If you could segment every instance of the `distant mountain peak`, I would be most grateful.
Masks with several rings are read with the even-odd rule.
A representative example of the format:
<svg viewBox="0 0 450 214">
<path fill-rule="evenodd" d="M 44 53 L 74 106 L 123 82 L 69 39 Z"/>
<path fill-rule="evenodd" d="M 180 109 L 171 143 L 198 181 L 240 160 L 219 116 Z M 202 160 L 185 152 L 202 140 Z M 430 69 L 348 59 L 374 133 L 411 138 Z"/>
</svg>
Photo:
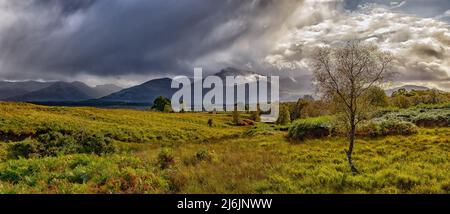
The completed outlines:
<svg viewBox="0 0 450 214">
<path fill-rule="evenodd" d="M 219 76 L 220 78 L 224 79 L 228 76 L 245 76 L 256 75 L 258 74 L 252 71 L 244 70 L 243 70 L 231 67 L 228 67 L 221 70 L 221 71 L 215 74 L 215 76 Z"/>
<path fill-rule="evenodd" d="M 408 91 L 415 90 L 420 90 L 418 91 L 426 90 L 430 90 L 430 88 L 423 86 L 414 85 L 410 84 L 409 84 L 401 86 L 389 89 L 388 89 L 385 91 L 388 96 L 391 96 L 393 92 L 398 91 L 400 89 L 404 89 Z"/>
<path fill-rule="evenodd" d="M 168 78 L 162 78 L 160 79 L 154 79 L 143 83 L 139 85 L 124 89 L 101 98 L 97 100 L 103 102 L 115 102 L 136 103 L 152 103 L 156 97 L 161 96 L 170 97 L 179 89 L 172 89 L 171 87 L 172 79 Z"/>
<path fill-rule="evenodd" d="M 47 82 L 30 81 L 14 82 L 0 81 L 0 99 L 4 100 L 19 101 L 47 102 L 50 101 L 79 101 L 103 97 L 107 95 L 121 90 L 121 88 L 112 84 L 96 87 L 91 87 L 80 81 L 70 82 L 57 81 Z"/>
</svg>

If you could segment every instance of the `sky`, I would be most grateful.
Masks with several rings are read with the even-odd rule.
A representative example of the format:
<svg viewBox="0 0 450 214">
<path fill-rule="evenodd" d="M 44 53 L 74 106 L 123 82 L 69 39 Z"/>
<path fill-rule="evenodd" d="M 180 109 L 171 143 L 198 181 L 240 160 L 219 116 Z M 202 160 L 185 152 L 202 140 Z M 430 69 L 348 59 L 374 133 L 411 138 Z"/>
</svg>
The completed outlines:
<svg viewBox="0 0 450 214">
<path fill-rule="evenodd" d="M 193 74 L 193 67 L 202 67 L 205 74 L 213 74 L 227 67 L 250 70 L 263 74 L 291 77 L 303 84 L 311 83 L 311 73 L 310 64 L 312 51 L 319 46 L 351 39 L 360 39 L 378 44 L 381 49 L 392 52 L 396 58 L 392 70 L 398 74 L 393 81 L 393 85 L 411 84 L 422 85 L 450 91 L 450 0 L 406 0 L 402 1 L 378 0 L 225 0 L 218 1 L 202 0 L 22 0 L 0 0 L 0 80 L 45 80 L 82 81 L 91 85 L 112 83 L 125 87 L 141 83 L 154 78 Z"/>
</svg>

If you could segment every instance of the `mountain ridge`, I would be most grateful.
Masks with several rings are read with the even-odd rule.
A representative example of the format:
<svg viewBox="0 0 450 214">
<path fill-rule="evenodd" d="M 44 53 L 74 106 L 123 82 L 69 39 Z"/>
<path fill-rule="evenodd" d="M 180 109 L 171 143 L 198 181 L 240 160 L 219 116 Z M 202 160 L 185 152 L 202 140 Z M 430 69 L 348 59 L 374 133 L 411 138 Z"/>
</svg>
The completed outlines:
<svg viewBox="0 0 450 214">
<path fill-rule="evenodd" d="M 103 87 L 101 84 L 100 87 L 91 87 L 80 81 L 70 82 L 57 81 L 55 82 L 42 82 L 32 81 L 14 82 L 0 81 L 0 100 L 14 101 L 37 102 L 75 101 L 79 101 L 98 98 L 114 92 L 113 90 L 118 90 L 119 86 L 113 87 Z M 15 93 L 8 93 L 8 91 L 15 91 Z"/>
</svg>

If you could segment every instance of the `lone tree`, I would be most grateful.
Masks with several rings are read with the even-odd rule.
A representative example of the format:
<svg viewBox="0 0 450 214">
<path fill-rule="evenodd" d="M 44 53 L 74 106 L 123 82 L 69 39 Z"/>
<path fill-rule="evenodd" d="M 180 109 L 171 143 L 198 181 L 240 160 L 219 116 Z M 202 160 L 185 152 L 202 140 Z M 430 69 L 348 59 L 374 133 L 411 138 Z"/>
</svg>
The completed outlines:
<svg viewBox="0 0 450 214">
<path fill-rule="evenodd" d="M 354 145 L 356 129 L 358 124 L 365 119 L 371 102 L 370 95 L 370 90 L 373 86 L 381 84 L 388 75 L 389 66 L 393 59 L 390 53 L 381 51 L 377 46 L 363 43 L 359 41 L 350 41 L 343 44 L 331 47 L 324 47 L 318 48 L 316 52 L 313 73 L 319 90 L 325 97 L 330 98 L 333 102 L 335 109 L 344 116 L 345 125 L 347 133 L 349 144 L 348 150 L 344 150 L 346 155 L 352 172 L 357 173 L 359 172 L 353 163 L 352 156 Z"/>
<path fill-rule="evenodd" d="M 171 100 L 168 99 L 168 98 L 161 96 L 159 96 L 154 100 L 153 105 L 151 109 L 163 112 L 171 110 Z M 170 107 L 170 110 L 169 109 Z"/>
</svg>

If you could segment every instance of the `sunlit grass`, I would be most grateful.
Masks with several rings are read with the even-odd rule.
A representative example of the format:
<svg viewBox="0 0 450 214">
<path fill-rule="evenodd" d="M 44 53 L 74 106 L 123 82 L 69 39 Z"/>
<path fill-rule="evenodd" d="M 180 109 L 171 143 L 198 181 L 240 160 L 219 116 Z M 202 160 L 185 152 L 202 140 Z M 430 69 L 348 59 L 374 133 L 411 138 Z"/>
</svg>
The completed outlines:
<svg viewBox="0 0 450 214">
<path fill-rule="evenodd" d="M 355 145 L 354 161 L 361 174 L 353 175 L 350 171 L 343 151 L 347 146 L 345 139 L 340 137 L 331 137 L 322 139 L 299 141 L 291 141 L 286 138 L 287 133 L 283 127 L 263 125 L 250 132 L 248 127 L 235 127 L 227 124 L 232 118 L 224 114 L 165 114 L 152 112 L 125 110 L 104 110 L 89 108 L 78 108 L 42 107 L 33 105 L 1 103 L 0 119 L 2 132 L 13 130 L 18 133 L 32 132 L 44 124 L 50 123 L 66 129 L 91 129 L 101 132 L 127 136 L 128 140 L 116 138 L 117 153 L 100 156 L 87 154 L 78 154 L 53 157 L 12 160 L 7 158 L 8 143 L 0 143 L 0 193 L 7 193 L 450 193 L 450 128 L 420 128 L 418 133 L 410 136 L 394 136 L 371 138 L 358 138 Z M 163 148 L 171 149 L 175 162 L 162 170 L 157 158 Z M 206 121 L 213 117 L 214 127 L 209 128 Z M 172 136 L 183 135 L 175 143 L 171 143 Z M 155 138 L 150 141 L 150 136 L 163 136 L 159 140 Z M 135 140 L 142 137 L 147 140 Z"/>
</svg>

